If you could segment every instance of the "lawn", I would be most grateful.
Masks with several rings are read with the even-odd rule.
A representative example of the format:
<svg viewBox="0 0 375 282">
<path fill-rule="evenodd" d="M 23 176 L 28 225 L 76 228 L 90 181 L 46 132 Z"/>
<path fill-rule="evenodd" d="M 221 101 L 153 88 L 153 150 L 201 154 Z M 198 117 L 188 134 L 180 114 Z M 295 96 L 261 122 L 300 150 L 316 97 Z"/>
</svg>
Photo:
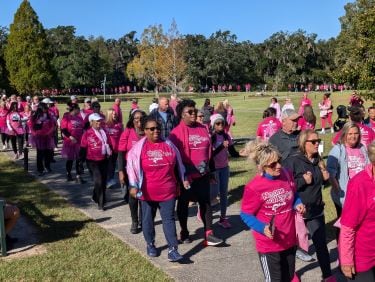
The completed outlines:
<svg viewBox="0 0 375 282">
<path fill-rule="evenodd" d="M 159 269 L 155 268 L 149 261 L 99 226 L 93 221 L 71 206 L 63 199 L 50 191 L 43 185 L 32 178 L 4 156 L 0 155 L 1 178 L 0 195 L 17 204 L 24 215 L 31 219 L 40 232 L 41 243 L 47 248 L 47 253 L 37 256 L 9 261 L 0 260 L 0 281 L 6 281 L 25 280 L 29 281 L 46 280 L 109 280 L 165 281 L 171 279 Z M 233 129 L 234 136 L 254 136 L 257 125 L 260 122 L 263 110 L 269 105 L 271 96 L 261 97 L 241 93 L 217 96 L 208 93 L 205 97 L 210 97 L 213 105 L 218 101 L 228 98 L 236 114 L 237 124 Z M 229 204 L 239 204 L 244 186 L 255 173 L 254 166 L 243 159 L 235 159 L 230 162 L 231 172 L 229 198 Z M 329 196 L 329 189 L 324 189 L 323 193 L 326 204 L 326 217 L 330 239 L 333 239 L 332 221 L 335 217 L 335 210 Z M 333 93 L 332 98 L 334 106 L 341 104 L 347 105 L 349 93 Z M 276 95 L 282 105 L 286 95 L 293 99 L 294 105 L 298 105 L 301 94 L 283 92 Z M 332 133 L 321 136 L 325 143 L 324 157 L 329 153 Z M 309 96 L 313 101 L 316 114 L 318 116 L 317 104 L 323 93 L 313 93 Z M 140 96 L 139 104 L 142 109 L 148 109 L 151 99 Z M 130 108 L 130 102 L 124 102 L 122 105 L 124 120 L 127 116 Z M 101 103 L 103 112 L 111 106 L 112 102 Z M 200 97 L 195 99 L 199 108 L 203 105 L 204 97 Z M 62 114 L 65 110 L 65 106 L 60 103 L 59 108 Z"/>
</svg>

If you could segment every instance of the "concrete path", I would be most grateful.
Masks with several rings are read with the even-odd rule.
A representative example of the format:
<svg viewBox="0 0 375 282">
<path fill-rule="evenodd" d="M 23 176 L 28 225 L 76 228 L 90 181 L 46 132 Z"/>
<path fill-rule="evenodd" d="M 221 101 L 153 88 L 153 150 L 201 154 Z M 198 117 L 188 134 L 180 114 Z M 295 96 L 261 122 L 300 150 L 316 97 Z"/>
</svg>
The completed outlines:
<svg viewBox="0 0 375 282">
<path fill-rule="evenodd" d="M 193 240 L 191 244 L 179 245 L 179 251 L 185 258 L 182 263 L 171 263 L 167 261 L 167 245 L 163 234 L 160 216 L 156 216 L 156 246 L 161 253 L 159 257 L 149 259 L 153 264 L 162 269 L 177 281 L 264 281 L 257 254 L 254 247 L 252 236 L 239 217 L 239 202 L 228 206 L 228 217 L 234 228 L 226 231 L 218 225 L 219 211 L 215 208 L 214 219 L 214 228 L 217 235 L 225 239 L 226 244 L 221 247 L 204 247 L 202 243 L 203 233 L 202 224 L 196 218 L 196 208 L 191 208 L 188 224 Z M 129 207 L 122 202 L 123 190 L 118 186 L 107 190 L 107 202 L 105 211 L 99 211 L 91 201 L 92 189 L 92 182 L 87 171 L 83 178 L 89 182 L 83 185 L 67 182 L 65 176 L 65 161 L 56 153 L 56 163 L 52 164 L 52 172 L 40 177 L 36 176 L 35 150 L 30 150 L 29 172 L 55 192 L 64 197 L 67 201 L 80 210 L 114 235 L 146 257 L 145 248 L 145 243 L 142 233 L 134 235 L 129 232 L 131 223 Z M 297 260 L 296 269 L 302 281 L 321 281 L 321 273 L 317 262 L 305 263 Z M 332 268 L 336 268 L 337 255 L 335 242 L 330 242 L 329 247 L 332 264 Z M 179 226 L 176 220 L 177 230 L 179 235 Z M 23 161 L 19 160 L 16 162 L 22 165 Z M 337 276 L 337 270 L 333 271 Z M 14 155 L 9 152 L 9 156 Z"/>
</svg>

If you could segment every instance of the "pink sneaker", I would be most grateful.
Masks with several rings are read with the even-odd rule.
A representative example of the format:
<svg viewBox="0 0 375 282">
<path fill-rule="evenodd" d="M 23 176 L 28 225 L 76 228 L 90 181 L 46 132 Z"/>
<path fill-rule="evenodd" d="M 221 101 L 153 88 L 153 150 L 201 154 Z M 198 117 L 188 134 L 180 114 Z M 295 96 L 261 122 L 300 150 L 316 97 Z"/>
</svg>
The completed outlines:
<svg viewBox="0 0 375 282">
<path fill-rule="evenodd" d="M 226 229 L 230 229 L 232 226 L 229 222 L 227 218 L 220 218 L 219 222 L 218 223 L 220 226 Z"/>
</svg>

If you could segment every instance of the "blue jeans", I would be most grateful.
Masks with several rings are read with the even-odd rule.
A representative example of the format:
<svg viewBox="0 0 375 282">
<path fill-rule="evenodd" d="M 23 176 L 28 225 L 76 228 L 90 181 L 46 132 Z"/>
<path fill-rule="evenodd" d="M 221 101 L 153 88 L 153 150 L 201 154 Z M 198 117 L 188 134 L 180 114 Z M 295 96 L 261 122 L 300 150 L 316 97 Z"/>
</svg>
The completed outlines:
<svg viewBox="0 0 375 282">
<path fill-rule="evenodd" d="M 157 209 L 159 208 L 162 221 L 164 235 L 168 244 L 169 248 L 176 247 L 178 246 L 175 221 L 175 198 L 167 201 L 160 202 L 148 201 L 141 201 L 142 209 L 142 229 L 144 237 L 148 245 L 149 244 L 154 243 L 155 237 L 154 219 L 156 214 Z"/>
<path fill-rule="evenodd" d="M 228 186 L 229 180 L 229 168 L 228 166 L 226 167 L 217 169 L 215 172 L 215 176 L 217 181 L 217 184 L 211 184 L 211 199 L 215 198 L 219 193 L 220 195 L 220 203 L 221 217 L 225 217 L 226 216 L 227 204 Z"/>
</svg>

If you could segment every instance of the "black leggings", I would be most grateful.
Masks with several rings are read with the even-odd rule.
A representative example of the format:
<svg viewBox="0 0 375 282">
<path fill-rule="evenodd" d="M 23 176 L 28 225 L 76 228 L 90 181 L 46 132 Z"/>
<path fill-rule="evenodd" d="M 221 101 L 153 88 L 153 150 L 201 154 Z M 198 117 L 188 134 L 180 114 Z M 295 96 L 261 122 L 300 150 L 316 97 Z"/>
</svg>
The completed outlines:
<svg viewBox="0 0 375 282">
<path fill-rule="evenodd" d="M 106 190 L 107 170 L 108 161 L 109 160 L 106 159 L 98 161 L 91 160 L 87 160 L 87 164 L 92 173 L 93 176 L 94 186 L 92 199 L 97 203 L 100 208 L 104 208 L 104 207 L 106 200 L 105 194 Z"/>
<path fill-rule="evenodd" d="M 365 282 L 374 282 L 375 280 L 375 267 L 372 267 L 371 269 L 365 272 L 358 272 L 355 274 L 353 279 L 348 280 L 348 281 Z"/>
<path fill-rule="evenodd" d="M 12 135 L 11 134 L 10 139 L 12 146 L 12 148 L 14 153 L 17 154 L 17 153 L 22 154 L 23 150 L 23 147 L 24 139 L 23 135 Z M 18 144 L 18 149 L 17 147 Z"/>
<path fill-rule="evenodd" d="M 1 140 L 3 145 L 6 145 L 9 141 L 9 136 L 5 133 L 1 133 Z"/>
<path fill-rule="evenodd" d="M 66 163 L 66 170 L 68 174 L 71 174 L 72 169 L 74 160 L 67 160 Z M 78 160 L 76 160 L 76 163 L 75 168 L 77 176 L 80 175 L 81 175 L 81 168 L 80 161 Z"/>
<path fill-rule="evenodd" d="M 212 230 L 212 210 L 210 200 L 210 185 L 209 174 L 202 177 L 194 180 L 191 184 L 191 188 L 187 190 L 184 188 L 181 189 L 181 193 L 178 199 L 177 208 L 177 214 L 181 229 L 181 234 L 185 236 L 189 234 L 187 226 L 189 201 L 198 201 L 200 209 L 200 213 L 204 226 L 204 231 Z"/>
<path fill-rule="evenodd" d="M 38 172 L 42 173 L 44 170 L 45 167 L 49 172 L 51 169 L 50 165 L 52 158 L 53 154 L 53 150 L 49 149 L 40 150 L 42 149 L 37 149 L 37 168 Z"/>
<path fill-rule="evenodd" d="M 330 258 L 326 242 L 325 219 L 323 215 L 312 219 L 306 219 L 305 222 L 308 230 L 313 242 L 314 248 L 315 246 L 318 262 L 322 272 L 323 279 L 330 277 L 332 275 L 331 271 L 330 262 Z"/>
</svg>

